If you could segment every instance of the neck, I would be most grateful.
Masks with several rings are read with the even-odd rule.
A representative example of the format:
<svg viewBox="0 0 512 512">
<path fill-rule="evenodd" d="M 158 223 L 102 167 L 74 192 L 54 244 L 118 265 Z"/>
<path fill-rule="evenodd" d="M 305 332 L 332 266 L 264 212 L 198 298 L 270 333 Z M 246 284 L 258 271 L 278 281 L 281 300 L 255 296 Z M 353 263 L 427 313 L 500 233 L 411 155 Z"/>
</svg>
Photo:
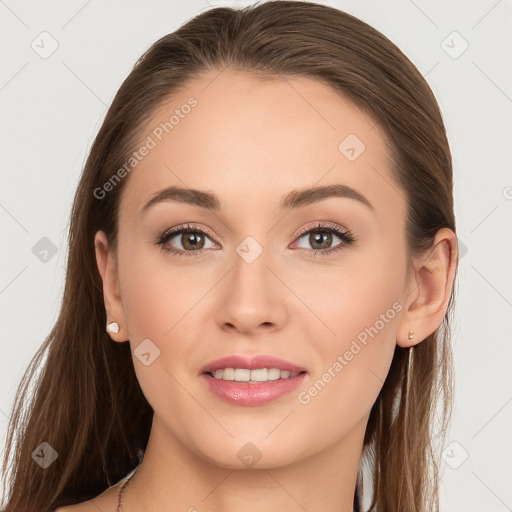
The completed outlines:
<svg viewBox="0 0 512 512">
<path fill-rule="evenodd" d="M 148 445 L 143 460 L 125 492 L 123 509 L 127 512 L 145 511 L 150 512 L 196 511 L 207 512 L 256 512 L 280 510 L 318 512 L 352 512 L 357 473 L 366 424 L 362 424 L 336 444 L 321 452 L 289 464 L 257 467 L 259 463 L 252 467 L 222 467 L 192 451 L 181 443 L 158 419 L 154 418 Z"/>
</svg>

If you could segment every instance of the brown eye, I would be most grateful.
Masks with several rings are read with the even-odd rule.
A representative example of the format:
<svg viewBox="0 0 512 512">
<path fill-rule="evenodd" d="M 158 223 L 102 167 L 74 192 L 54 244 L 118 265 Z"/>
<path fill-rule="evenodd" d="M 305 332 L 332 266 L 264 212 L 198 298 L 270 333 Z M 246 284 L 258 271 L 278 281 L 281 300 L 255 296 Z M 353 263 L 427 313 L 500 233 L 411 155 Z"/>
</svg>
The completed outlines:
<svg viewBox="0 0 512 512">
<path fill-rule="evenodd" d="M 299 245 L 300 248 L 315 254 L 326 255 L 330 253 L 344 248 L 351 245 L 356 239 L 350 232 L 342 230 L 342 229 L 330 224 L 328 225 L 320 224 L 309 229 L 302 230 L 298 238 L 299 240 L 306 239 L 305 244 L 310 246 L 311 248 Z M 338 241 L 338 243 L 333 248 L 332 244 Z"/>
<path fill-rule="evenodd" d="M 181 236 L 180 241 L 183 248 L 187 250 L 202 249 L 204 246 L 205 239 L 203 235 L 198 232 L 183 232 L 180 236 Z"/>
<path fill-rule="evenodd" d="M 161 245 L 164 251 L 175 254 L 179 256 L 199 256 L 204 253 L 203 249 L 212 248 L 216 248 L 217 244 L 211 241 L 210 236 L 203 230 L 198 227 L 188 226 L 179 226 L 165 232 L 157 241 L 157 245 Z M 212 245 L 209 247 L 205 247 L 209 240 Z"/>
<path fill-rule="evenodd" d="M 326 249 L 330 248 L 332 241 L 333 236 L 332 233 L 326 232 L 314 231 L 316 232 L 310 232 L 308 241 L 311 245 L 313 249 Z"/>
</svg>

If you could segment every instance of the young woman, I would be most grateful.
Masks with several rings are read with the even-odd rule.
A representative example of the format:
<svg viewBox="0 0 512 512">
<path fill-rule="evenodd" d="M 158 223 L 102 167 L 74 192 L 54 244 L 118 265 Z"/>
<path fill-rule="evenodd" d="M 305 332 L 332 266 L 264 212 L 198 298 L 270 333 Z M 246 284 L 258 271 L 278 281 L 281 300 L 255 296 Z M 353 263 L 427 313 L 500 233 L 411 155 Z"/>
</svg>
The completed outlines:
<svg viewBox="0 0 512 512">
<path fill-rule="evenodd" d="M 345 12 L 315 3 L 276 0 L 240 9 L 212 8 L 158 41 L 141 57 L 118 91 L 91 149 L 75 197 L 71 218 L 66 286 L 59 318 L 24 378 L 10 424 L 4 469 L 9 478 L 7 512 L 54 511 L 339 511 L 362 510 L 404 512 L 437 510 L 439 477 L 436 437 L 446 432 L 451 399 L 450 326 L 458 260 L 453 203 L 451 155 L 438 105 L 424 78 L 402 52 L 378 31 Z M 48 356 L 30 402 L 27 386 L 43 356 Z"/>
</svg>

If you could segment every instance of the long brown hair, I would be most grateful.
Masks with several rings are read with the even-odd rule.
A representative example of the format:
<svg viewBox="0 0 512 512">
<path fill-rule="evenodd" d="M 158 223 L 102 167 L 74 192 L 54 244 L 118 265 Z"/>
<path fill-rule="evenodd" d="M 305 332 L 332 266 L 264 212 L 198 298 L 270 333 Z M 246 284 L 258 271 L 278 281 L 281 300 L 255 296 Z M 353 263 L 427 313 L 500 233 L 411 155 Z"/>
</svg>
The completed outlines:
<svg viewBox="0 0 512 512">
<path fill-rule="evenodd" d="M 97 192 L 127 160 L 144 134 L 146 121 L 159 105 L 193 78 L 210 69 L 222 71 L 226 66 L 264 76 L 302 76 L 321 81 L 351 100 L 373 118 L 385 131 L 393 158 L 393 174 L 407 201 L 406 229 L 408 258 L 423 254 L 431 248 L 436 232 L 445 226 L 455 231 L 451 156 L 442 117 L 434 95 L 419 71 L 391 41 L 366 23 L 338 9 L 310 2 L 274 0 L 239 9 L 213 8 L 198 15 L 173 32 L 157 40 L 138 61 L 118 91 L 93 144 L 81 176 L 72 207 L 69 230 L 69 251 L 65 287 L 59 318 L 26 371 L 19 387 L 9 425 L 3 470 L 8 512 L 44 511 L 91 499 L 128 474 L 139 464 L 139 452 L 147 447 L 153 412 L 141 390 L 133 366 L 129 343 L 114 343 L 105 331 L 106 319 L 101 279 L 97 267 L 93 242 L 96 231 L 104 230 L 112 247 L 117 248 L 118 206 L 126 179 L 99 200 Z M 452 289 L 445 317 L 440 328 L 416 346 L 410 375 L 409 406 L 405 408 L 407 350 L 397 346 L 388 376 L 370 414 L 362 454 L 371 471 L 364 477 L 360 466 L 354 502 L 357 509 L 361 508 L 362 483 L 372 484 L 370 511 L 406 512 L 438 509 L 439 464 L 435 441 L 444 437 L 449 421 L 452 391 L 450 340 L 450 323 L 455 295 Z M 45 441 L 58 453 L 57 459 L 44 470 L 32 454 Z M 434 421 L 437 408 L 441 411 L 439 425 Z"/>
</svg>

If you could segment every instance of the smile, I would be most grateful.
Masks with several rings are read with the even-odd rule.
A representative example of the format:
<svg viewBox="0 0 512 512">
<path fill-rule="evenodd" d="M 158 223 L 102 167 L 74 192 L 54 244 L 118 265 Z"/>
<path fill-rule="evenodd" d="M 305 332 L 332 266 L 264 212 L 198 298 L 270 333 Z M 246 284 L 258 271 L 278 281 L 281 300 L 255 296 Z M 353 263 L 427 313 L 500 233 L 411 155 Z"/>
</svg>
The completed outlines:
<svg viewBox="0 0 512 512">
<path fill-rule="evenodd" d="M 287 370 L 283 370 L 276 368 L 263 368 L 257 369 L 235 368 L 225 368 L 223 369 L 217 369 L 214 373 L 208 372 L 216 379 L 222 379 L 228 381 L 246 382 L 253 383 L 272 381 L 283 379 L 293 378 L 301 372 L 291 372 Z"/>
<path fill-rule="evenodd" d="M 292 374 L 288 371 L 274 368 L 269 369 L 265 368 L 250 370 L 242 368 L 226 368 L 215 371 L 216 376 L 211 373 L 204 373 L 200 376 L 207 385 L 210 391 L 218 397 L 231 404 L 250 406 L 264 405 L 289 393 L 298 387 L 307 377 L 307 371 Z"/>
</svg>

